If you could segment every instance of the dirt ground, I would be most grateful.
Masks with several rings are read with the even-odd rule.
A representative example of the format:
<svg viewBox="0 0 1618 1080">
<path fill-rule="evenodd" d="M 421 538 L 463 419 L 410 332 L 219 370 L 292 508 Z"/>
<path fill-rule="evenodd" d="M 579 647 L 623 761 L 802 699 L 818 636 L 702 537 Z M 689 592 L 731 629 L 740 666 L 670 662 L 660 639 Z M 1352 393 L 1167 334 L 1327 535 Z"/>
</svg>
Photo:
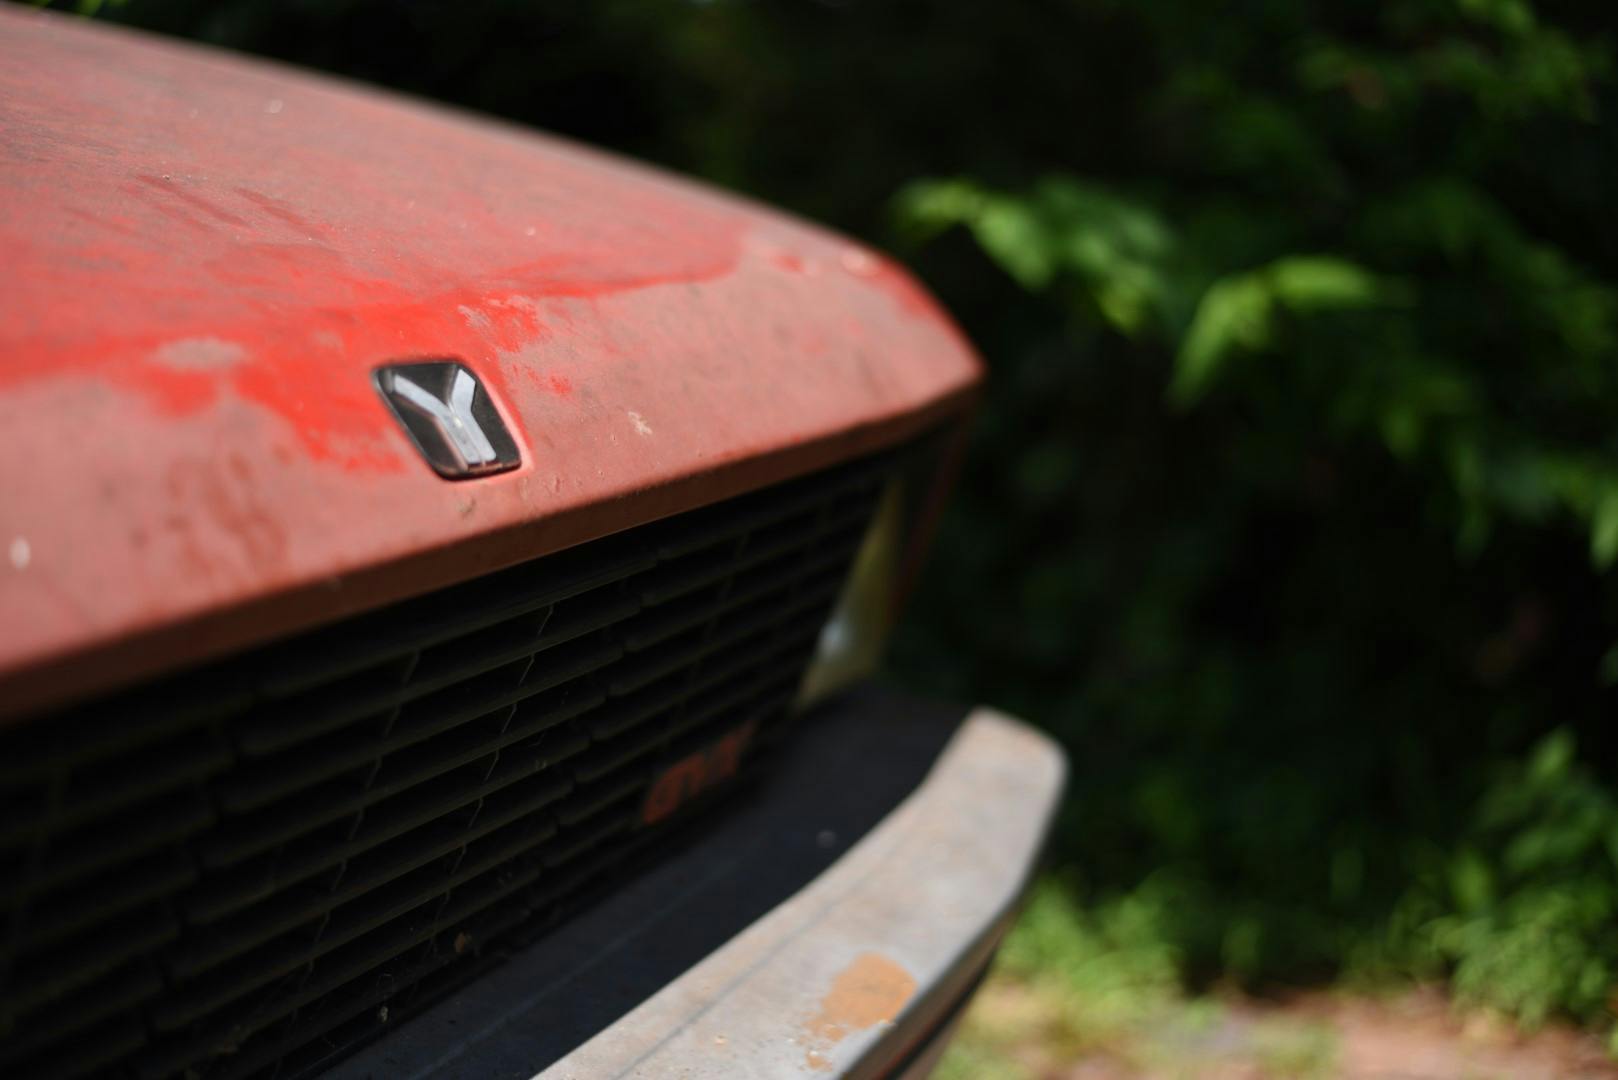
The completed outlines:
<svg viewBox="0 0 1618 1080">
<path fill-rule="evenodd" d="M 1592 1080 L 1618 1077 L 1618 1066 L 1595 1037 L 1558 1026 L 1523 1035 L 1504 1022 L 1480 1013 L 1460 1015 L 1440 993 L 1426 989 L 1390 998 L 1315 993 L 1277 1002 L 1231 997 L 1190 1004 L 1177 1015 L 1101 1039 L 1067 1043 L 1055 1032 L 1064 1025 L 1025 989 L 1010 981 L 991 980 L 967 1019 L 960 1049 L 938 1074 L 944 1080 L 981 1076 L 995 1080 L 1277 1080 L 1284 1077 L 1353 1080 Z"/>
<path fill-rule="evenodd" d="M 1383 1001 L 1347 997 L 1302 999 L 1284 1004 L 1241 1004 L 1226 1013 L 1237 1043 L 1236 1059 L 1227 1064 L 1213 1061 L 1207 1077 L 1247 1078 L 1266 1075 L 1240 1060 L 1243 1035 L 1278 1023 L 1308 1025 L 1327 1032 L 1334 1052 L 1320 1071 L 1325 1075 L 1351 1080 L 1591 1080 L 1618 1076 L 1618 1069 L 1595 1039 L 1568 1029 L 1552 1028 L 1524 1036 L 1505 1023 L 1479 1013 L 1462 1019 L 1436 991 Z"/>
</svg>

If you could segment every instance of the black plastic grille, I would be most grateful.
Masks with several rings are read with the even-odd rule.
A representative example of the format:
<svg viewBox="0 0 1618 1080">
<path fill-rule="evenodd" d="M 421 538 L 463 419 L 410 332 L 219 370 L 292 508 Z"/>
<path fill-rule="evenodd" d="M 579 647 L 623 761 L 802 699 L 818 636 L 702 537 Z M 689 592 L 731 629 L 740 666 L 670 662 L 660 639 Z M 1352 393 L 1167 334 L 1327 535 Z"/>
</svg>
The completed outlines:
<svg viewBox="0 0 1618 1080">
<path fill-rule="evenodd" d="M 387 1026 L 547 923 L 661 830 L 639 827 L 645 789 L 660 767 L 750 722 L 764 743 L 779 735 L 809 656 L 869 520 L 888 463 L 870 459 L 617 535 L 58 715 L 35 718 L 0 732 L 0 1074 L 48 1077 L 291 1076 L 303 1074 Z"/>
</svg>

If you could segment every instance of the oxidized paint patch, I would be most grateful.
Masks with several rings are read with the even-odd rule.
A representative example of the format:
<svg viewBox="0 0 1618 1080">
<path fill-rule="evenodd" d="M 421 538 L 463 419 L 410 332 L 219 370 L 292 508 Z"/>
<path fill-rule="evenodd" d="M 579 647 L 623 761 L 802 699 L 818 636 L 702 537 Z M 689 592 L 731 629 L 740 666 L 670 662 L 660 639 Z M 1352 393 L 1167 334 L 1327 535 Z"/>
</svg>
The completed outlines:
<svg viewBox="0 0 1618 1080">
<path fill-rule="evenodd" d="M 828 1071 L 832 1066 L 828 1055 L 835 1046 L 849 1036 L 879 1024 L 891 1024 L 915 994 L 917 984 L 913 976 L 894 961 L 878 953 L 863 953 L 839 974 L 822 1000 L 819 1011 L 807 1022 L 805 1030 L 806 1064 L 817 1071 Z"/>
</svg>

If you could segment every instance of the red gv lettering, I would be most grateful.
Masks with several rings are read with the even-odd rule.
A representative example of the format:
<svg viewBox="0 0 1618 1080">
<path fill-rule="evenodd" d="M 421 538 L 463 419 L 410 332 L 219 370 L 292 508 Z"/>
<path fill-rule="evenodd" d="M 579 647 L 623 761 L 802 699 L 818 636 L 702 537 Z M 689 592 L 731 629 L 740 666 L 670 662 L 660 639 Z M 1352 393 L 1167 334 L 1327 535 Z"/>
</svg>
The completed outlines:
<svg viewBox="0 0 1618 1080">
<path fill-rule="evenodd" d="M 655 778 L 648 791 L 641 813 L 642 824 L 649 825 L 664 820 L 705 791 L 735 776 L 745 750 L 754 734 L 756 724 L 750 721 L 724 735 L 712 745 L 687 755 L 667 767 Z"/>
</svg>

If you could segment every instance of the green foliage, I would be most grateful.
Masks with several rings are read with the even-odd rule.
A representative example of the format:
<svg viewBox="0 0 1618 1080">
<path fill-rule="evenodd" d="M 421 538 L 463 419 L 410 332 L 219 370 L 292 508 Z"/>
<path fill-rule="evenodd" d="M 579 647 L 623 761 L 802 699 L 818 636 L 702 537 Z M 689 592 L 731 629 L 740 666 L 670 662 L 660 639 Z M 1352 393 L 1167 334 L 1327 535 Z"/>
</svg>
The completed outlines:
<svg viewBox="0 0 1618 1080">
<path fill-rule="evenodd" d="M 1336 1043 L 1330 1029 L 1308 1018 L 1279 1016 L 1255 1020 L 1213 996 L 1187 997 L 1180 986 L 1183 961 L 1176 948 L 1174 910 L 1189 900 L 1178 883 L 1157 875 L 1126 895 L 1092 905 L 1075 904 L 1076 883 L 1052 878 L 1037 885 L 1021 918 L 1008 935 L 990 980 L 938 1070 L 938 1077 L 1034 1077 L 1060 1074 L 1078 1060 L 1093 1068 L 1105 1063 L 1126 1075 L 1191 1076 L 1211 1073 L 1309 1079 L 1336 1075 Z"/>
<path fill-rule="evenodd" d="M 966 226 L 986 253 L 1026 289 L 1072 288 L 1064 300 L 1113 330 L 1157 343 L 1175 354 L 1170 399 L 1194 405 L 1224 378 L 1234 391 L 1314 413 L 1321 424 L 1348 437 L 1371 433 L 1448 497 L 1463 549 L 1476 550 L 1499 513 L 1535 521 L 1557 506 L 1586 523 L 1592 559 L 1604 568 L 1618 556 L 1618 500 L 1612 439 L 1599 429 L 1600 418 L 1618 412 L 1618 287 L 1583 271 L 1557 249 L 1530 241 L 1503 210 L 1468 184 L 1441 178 L 1416 181 L 1389 199 L 1364 203 L 1362 227 L 1334 230 L 1354 256 L 1285 252 L 1287 237 L 1276 236 L 1273 256 L 1249 268 L 1220 269 L 1229 241 L 1223 230 L 1171 227 L 1172 214 L 1148 201 L 1072 178 L 1046 178 L 1023 195 L 990 191 L 965 180 L 916 182 L 900 194 L 896 204 L 902 234 L 914 241 L 953 225 Z M 1459 318 L 1440 324 L 1441 302 L 1469 293 L 1491 293 L 1508 307 L 1493 318 Z M 1508 367 L 1479 361 L 1504 336 L 1527 349 Z M 1509 392 L 1550 400 L 1557 408 L 1527 415 Z M 1569 439 L 1569 412 L 1594 437 Z M 1327 167 L 1294 159 L 1292 167 L 1313 173 Z M 1268 358 L 1272 363 L 1240 365 L 1242 358 Z M 1230 215 L 1227 195 L 1215 212 Z M 1368 269 L 1373 260 L 1394 272 Z"/>
<path fill-rule="evenodd" d="M 1044 288 L 1060 275 L 1070 275 L 1087 292 L 1101 320 L 1132 336 L 1166 321 L 1176 321 L 1185 305 L 1188 284 L 1174 271 L 1175 237 L 1164 221 L 1144 205 L 1090 184 L 1064 178 L 1046 180 L 1024 198 L 991 193 L 967 181 L 923 181 L 912 185 L 899 195 L 900 223 L 913 239 L 921 239 L 954 225 L 964 225 L 1002 267 L 1028 289 Z"/>
<path fill-rule="evenodd" d="M 954 225 L 966 226 L 986 252 L 1026 289 L 1044 289 L 1060 277 L 1070 277 L 1099 320 L 1128 336 L 1178 344 L 1172 397 L 1184 404 L 1201 397 L 1227 359 L 1240 352 L 1257 352 L 1274 344 L 1279 317 L 1368 308 L 1400 302 L 1406 290 L 1348 261 L 1327 255 L 1288 255 L 1251 270 L 1210 278 L 1207 260 L 1188 255 L 1182 240 L 1159 213 L 1144 203 L 1071 178 L 1049 178 L 1024 197 L 989 192 L 968 181 L 920 181 L 900 193 L 897 204 L 900 229 L 914 242 Z"/>
<path fill-rule="evenodd" d="M 1481 798 L 1471 833 L 1448 861 L 1435 865 L 1405 899 L 1404 923 L 1411 929 L 1410 951 L 1440 958 L 1452 967 L 1455 989 L 1464 997 L 1505 1010 L 1536 1026 L 1556 1012 L 1568 1012 L 1589 1023 L 1606 1022 L 1618 976 L 1618 799 L 1576 762 L 1574 738 L 1561 728 L 1545 737 L 1523 761 L 1506 764 Z"/>
<path fill-rule="evenodd" d="M 1608 38 L 1519 2 L 1397 3 L 1357 16 L 1333 5 L 1256 5 L 1235 28 L 1195 4 L 1145 3 L 1164 77 L 1134 100 L 1157 127 L 1130 143 L 1132 170 L 1082 169 L 1004 185 L 965 177 L 911 182 L 894 201 L 899 237 L 924 259 L 957 228 L 1040 305 L 1024 317 L 1045 332 L 997 392 L 986 443 L 1014 462 L 1010 493 L 978 496 L 959 555 L 976 580 L 1021 579 L 1053 597 L 1050 614 L 1025 591 L 1019 615 L 1035 625 L 984 665 L 1046 675 L 1019 695 L 1036 714 L 1056 712 L 1080 760 L 1071 860 L 1116 888 L 1127 865 L 1186 891 L 1165 932 L 1190 975 L 1297 978 L 1312 969 L 1452 976 L 1456 992 L 1536 1024 L 1559 1012 L 1605 1027 L 1618 978 L 1618 809 L 1609 793 L 1617 764 L 1602 686 L 1618 681 L 1610 568 L 1618 554 L 1618 235 L 1596 183 L 1581 187 L 1570 174 L 1618 161 L 1600 117 L 1615 104 Z M 1136 372 L 1144 360 L 1184 419 L 1144 416 Z M 1002 565 L 989 531 L 1020 515 L 1039 523 L 1006 542 Z M 1062 680 L 1061 656 L 1084 658 L 1082 690 Z M 1015 487 L 1033 466 L 1065 481 Z M 965 587 L 930 612 L 976 606 Z M 1569 543 L 1580 535 L 1589 560 L 1577 570 Z M 1150 425 L 1151 441 L 1117 430 L 1129 422 Z M 1067 377 L 1038 367 L 1072 356 Z M 1575 759 L 1575 729 L 1594 756 Z"/>
<path fill-rule="evenodd" d="M 1181 342 L 1169 393 L 1182 404 L 1194 403 L 1204 394 L 1227 359 L 1243 351 L 1254 352 L 1270 348 L 1277 335 L 1277 319 L 1286 313 L 1303 319 L 1317 313 L 1368 308 L 1392 302 L 1400 293 L 1396 286 L 1381 280 L 1360 266 L 1331 256 L 1289 256 L 1250 271 L 1223 277 L 1208 287 Z"/>
<path fill-rule="evenodd" d="M 1051 980 L 1062 993 L 1080 1000 L 1072 1011 L 1097 1033 L 1147 1021 L 1176 998 L 1182 965 L 1165 925 L 1165 910 L 1179 899 L 1173 889 L 1149 883 L 1125 897 L 1088 911 L 1075 904 L 1071 890 L 1053 880 L 1041 883 L 1034 891 L 1024 916 L 1003 945 L 1000 963 L 1008 973 L 1029 981 Z"/>
<path fill-rule="evenodd" d="M 935 691 L 1002 705 L 1048 726 L 1071 750 L 1074 778 L 1053 854 L 1066 873 L 1043 891 L 1007 962 L 1043 980 L 1082 976 L 1100 1016 L 1151 1001 L 1169 981 L 1301 982 L 1335 975 L 1453 977 L 1458 990 L 1534 1021 L 1561 1011 L 1602 1026 L 1617 973 L 1612 788 L 1618 777 L 1618 586 L 1618 216 L 1611 211 L 1618 109 L 1609 5 L 1508 0 L 1259 0 L 1234 7 L 1181 0 L 690 3 L 340 0 L 129 0 L 100 14 L 432 95 L 601 143 L 736 187 L 900 250 L 957 315 L 992 367 L 971 456 L 893 658 L 902 677 Z"/>
</svg>

